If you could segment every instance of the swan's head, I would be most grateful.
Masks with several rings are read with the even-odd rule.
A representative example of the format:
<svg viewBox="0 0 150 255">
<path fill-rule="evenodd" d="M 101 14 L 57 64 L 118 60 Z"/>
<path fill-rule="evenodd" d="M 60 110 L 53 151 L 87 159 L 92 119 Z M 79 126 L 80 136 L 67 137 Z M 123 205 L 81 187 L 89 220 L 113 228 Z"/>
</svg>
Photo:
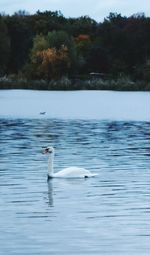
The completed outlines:
<svg viewBox="0 0 150 255">
<path fill-rule="evenodd" d="M 44 154 L 54 154 L 54 148 L 52 147 L 46 147 L 43 151 Z"/>
</svg>

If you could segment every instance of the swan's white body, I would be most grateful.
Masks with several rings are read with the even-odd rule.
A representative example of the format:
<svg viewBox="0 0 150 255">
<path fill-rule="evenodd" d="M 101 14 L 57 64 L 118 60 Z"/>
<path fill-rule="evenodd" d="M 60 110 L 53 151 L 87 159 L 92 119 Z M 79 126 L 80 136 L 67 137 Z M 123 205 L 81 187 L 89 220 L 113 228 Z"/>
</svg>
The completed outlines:
<svg viewBox="0 0 150 255">
<path fill-rule="evenodd" d="M 89 171 L 83 168 L 75 167 L 70 167 L 66 168 L 62 170 L 57 173 L 53 173 L 53 177 L 59 177 L 63 178 L 63 177 L 67 178 L 65 177 L 70 178 L 81 178 L 92 177 L 96 175 L 97 174 L 93 174 Z"/>
<path fill-rule="evenodd" d="M 92 173 L 90 171 L 83 168 L 75 167 L 69 167 L 62 170 L 56 173 L 54 173 L 53 165 L 54 159 L 54 149 L 53 147 L 49 147 L 44 150 L 45 155 L 46 154 L 49 154 L 48 165 L 48 178 L 82 178 L 93 177 L 97 175 L 98 174 Z"/>
</svg>

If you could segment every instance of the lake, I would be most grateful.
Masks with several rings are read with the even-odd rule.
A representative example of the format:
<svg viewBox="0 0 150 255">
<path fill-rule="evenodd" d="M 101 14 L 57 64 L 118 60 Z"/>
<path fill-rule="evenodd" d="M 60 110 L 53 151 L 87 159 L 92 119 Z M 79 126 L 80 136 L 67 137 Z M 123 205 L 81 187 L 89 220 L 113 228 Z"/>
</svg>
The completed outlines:
<svg viewBox="0 0 150 255">
<path fill-rule="evenodd" d="M 2 90 L 0 94 L 0 255 L 30 255 L 87 254 L 91 255 L 98 254 L 117 255 L 115 254 L 142 255 L 149 254 L 150 248 L 150 124 L 150 92 L 125 92 L 87 91 L 65 92 L 55 92 L 12 90 Z M 67 166 L 81 166 L 99 175 L 95 177 L 84 179 L 54 179 L 47 182 L 47 156 L 42 154 L 43 146 L 52 145 L 56 150 L 54 170 L 58 171 Z"/>
</svg>

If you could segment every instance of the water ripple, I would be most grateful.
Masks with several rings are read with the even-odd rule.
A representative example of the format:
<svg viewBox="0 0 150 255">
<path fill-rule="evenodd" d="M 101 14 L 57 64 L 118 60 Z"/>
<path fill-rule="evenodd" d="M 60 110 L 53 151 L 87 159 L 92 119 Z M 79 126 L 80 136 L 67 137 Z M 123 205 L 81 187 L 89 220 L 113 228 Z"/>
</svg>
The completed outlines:
<svg viewBox="0 0 150 255">
<path fill-rule="evenodd" d="M 0 195 L 1 199 L 0 216 L 0 243 L 1 249 L 0 254 L 67 254 L 127 254 L 132 255 L 143 254 L 149 254 L 150 246 L 148 239 L 150 235 L 150 185 L 149 156 L 150 122 L 96 121 L 73 120 L 39 119 L 0 119 L 0 162 Z M 47 160 L 42 153 L 42 146 L 52 145 L 56 147 L 55 170 L 59 171 L 62 167 L 77 165 L 98 173 L 98 177 L 86 180 L 53 180 L 47 183 Z"/>
</svg>

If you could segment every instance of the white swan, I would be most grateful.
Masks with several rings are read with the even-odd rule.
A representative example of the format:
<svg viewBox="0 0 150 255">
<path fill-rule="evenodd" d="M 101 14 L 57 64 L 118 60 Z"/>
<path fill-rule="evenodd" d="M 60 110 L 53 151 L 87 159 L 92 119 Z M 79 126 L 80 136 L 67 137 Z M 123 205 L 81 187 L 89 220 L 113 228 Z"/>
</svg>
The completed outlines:
<svg viewBox="0 0 150 255">
<path fill-rule="evenodd" d="M 97 175 L 97 174 L 91 172 L 83 168 L 75 167 L 69 167 L 62 170 L 56 173 L 54 173 L 53 167 L 54 157 L 54 153 L 55 151 L 53 147 L 48 147 L 44 149 L 43 153 L 49 155 L 48 164 L 48 178 L 78 178 L 82 178 L 93 177 Z"/>
</svg>

